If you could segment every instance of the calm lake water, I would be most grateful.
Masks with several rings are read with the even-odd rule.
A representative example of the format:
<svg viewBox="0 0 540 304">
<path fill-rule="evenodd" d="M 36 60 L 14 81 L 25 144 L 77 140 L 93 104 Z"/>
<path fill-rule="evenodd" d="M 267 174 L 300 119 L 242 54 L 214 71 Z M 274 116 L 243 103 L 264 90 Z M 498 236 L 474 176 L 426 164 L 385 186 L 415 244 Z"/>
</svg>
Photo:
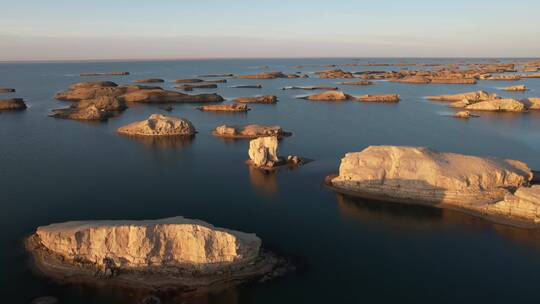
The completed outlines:
<svg viewBox="0 0 540 304">
<path fill-rule="evenodd" d="M 253 74 L 264 71 L 311 72 L 326 69 L 309 65 L 353 63 L 345 59 L 282 59 L 277 60 L 217 60 L 195 61 L 30 63 L 0 64 L 0 86 L 16 87 L 18 93 L 0 94 L 0 98 L 24 97 L 29 107 L 26 112 L 0 113 L 0 247 L 2 299 L 7 303 L 29 303 L 33 297 L 48 295 L 58 297 L 62 303 L 137 303 L 140 293 L 122 290 L 57 284 L 32 273 L 20 241 L 40 225 L 71 220 L 123 219 L 153 219 L 180 215 L 209 222 L 217 226 L 255 233 L 262 238 L 264 247 L 285 255 L 298 257 L 305 266 L 300 271 L 267 283 L 239 287 L 220 293 L 180 300 L 170 299 L 170 303 L 452 303 L 460 302 L 537 303 L 540 278 L 540 232 L 497 225 L 455 212 L 350 199 L 331 192 L 320 186 L 324 176 L 337 171 L 340 159 L 346 152 L 358 151 L 370 145 L 421 145 L 444 151 L 505 157 L 526 161 L 533 169 L 540 170 L 540 113 L 522 114 L 483 114 L 480 118 L 463 120 L 447 117 L 452 111 L 443 103 L 427 101 L 424 96 L 465 92 L 482 89 L 511 97 L 540 96 L 540 79 L 528 79 L 517 82 L 480 81 L 477 85 L 413 85 L 379 81 L 371 86 L 340 86 L 345 92 L 356 95 L 367 94 L 400 93 L 403 100 L 397 104 L 375 104 L 356 102 L 329 103 L 299 100 L 294 97 L 311 91 L 280 90 L 286 85 L 334 85 L 338 80 L 317 78 L 262 80 L 232 79 L 213 90 L 200 90 L 195 92 L 216 92 L 227 98 L 272 93 L 280 98 L 277 105 L 249 105 L 253 110 L 245 114 L 202 113 L 191 104 L 174 105 L 171 115 L 189 118 L 199 132 L 191 142 L 146 142 L 117 135 L 115 131 L 120 126 L 162 111 L 158 105 L 135 105 L 116 118 L 100 124 L 48 118 L 51 109 L 70 105 L 53 99 L 53 95 L 77 81 L 111 80 L 124 85 L 136 79 L 158 77 L 166 80 L 162 87 L 173 88 L 171 80 L 215 73 Z M 316 160 L 297 170 L 267 176 L 245 166 L 249 141 L 224 141 L 210 135 L 211 129 L 222 124 L 278 124 L 294 135 L 280 142 L 281 155 L 297 154 Z M 132 75 L 116 77 L 78 77 L 80 72 L 130 71 Z M 363 59 L 358 62 L 457 62 L 463 60 Z M 523 83 L 532 89 L 524 93 L 506 93 L 497 88 Z M 351 71 L 400 69 L 396 67 L 342 67 Z M 263 84 L 263 89 L 236 89 L 229 85 Z"/>
</svg>

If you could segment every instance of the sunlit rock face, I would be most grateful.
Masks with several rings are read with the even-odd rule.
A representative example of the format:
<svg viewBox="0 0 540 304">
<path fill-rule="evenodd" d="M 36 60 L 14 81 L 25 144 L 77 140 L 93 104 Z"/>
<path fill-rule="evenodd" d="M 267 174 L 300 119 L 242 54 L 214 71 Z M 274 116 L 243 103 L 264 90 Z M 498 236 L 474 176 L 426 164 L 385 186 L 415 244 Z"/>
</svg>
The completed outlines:
<svg viewBox="0 0 540 304">
<path fill-rule="evenodd" d="M 489 100 L 497 99 L 498 98 L 497 94 L 485 92 L 486 91 L 476 91 L 474 92 L 469 92 L 450 95 L 431 96 L 427 98 L 431 100 L 444 101 L 461 101 L 465 99 L 469 101 L 474 102 Z"/>
<path fill-rule="evenodd" d="M 532 178 L 532 173 L 526 164 L 520 161 L 496 158 L 471 156 L 453 153 L 443 153 L 421 147 L 371 146 L 360 152 L 347 153 L 340 163 L 339 175 L 331 180 L 331 184 L 338 188 L 365 193 L 370 195 L 397 201 L 417 201 L 436 205 L 441 203 L 462 206 L 478 205 L 497 202 L 504 199 L 505 195 L 522 186 L 527 185 Z"/>
<path fill-rule="evenodd" d="M 142 268 L 154 266 L 176 265 L 181 266 L 214 267 L 221 264 L 240 263 L 248 262 L 258 256 L 261 244 L 261 240 L 255 235 L 216 227 L 202 221 L 188 219 L 181 217 L 175 217 L 159 220 L 135 221 L 80 221 L 68 222 L 39 227 L 35 233 L 44 247 L 70 261 L 82 260 L 91 263 L 97 267 L 107 267 L 106 263 L 114 263 L 117 267 L 126 268 Z"/>
<path fill-rule="evenodd" d="M 230 125 L 221 125 L 217 127 L 213 132 L 215 136 L 235 138 L 255 138 L 269 136 L 277 136 L 278 138 L 291 135 L 283 130 L 280 126 L 274 125 L 269 125 L 249 124 L 247 125 L 242 125 L 238 126 Z"/>
<path fill-rule="evenodd" d="M 280 161 L 280 160 L 277 154 L 278 145 L 278 141 L 277 137 L 273 136 L 271 137 L 261 137 L 250 141 L 249 149 L 248 153 L 251 160 L 254 166 L 261 167 L 272 167 Z"/>
<path fill-rule="evenodd" d="M 536 224 L 540 223 L 540 185 L 535 185 L 531 187 L 521 187 L 513 194 L 507 194 L 503 200 L 488 206 L 487 210 L 491 213 L 532 222 Z"/>
<path fill-rule="evenodd" d="M 147 119 L 129 124 L 118 129 L 118 133 L 126 135 L 145 136 L 187 136 L 195 134 L 196 132 L 195 128 L 189 120 L 182 118 L 167 116 L 159 114 L 153 114 Z"/>
</svg>

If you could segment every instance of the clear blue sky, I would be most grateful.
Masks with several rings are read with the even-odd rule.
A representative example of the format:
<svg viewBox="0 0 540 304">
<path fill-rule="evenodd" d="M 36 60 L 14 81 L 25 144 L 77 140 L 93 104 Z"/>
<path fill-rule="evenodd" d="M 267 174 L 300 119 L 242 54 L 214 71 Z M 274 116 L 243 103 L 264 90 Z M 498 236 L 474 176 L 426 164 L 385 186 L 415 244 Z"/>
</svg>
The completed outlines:
<svg viewBox="0 0 540 304">
<path fill-rule="evenodd" d="M 453 57 L 512 56 L 533 57 L 540 56 L 540 0 L 458 0 L 444 1 L 428 0 L 388 1 L 320 0 L 258 1 L 231 0 L 155 1 L 95 0 L 91 1 L 29 0 L 10 1 L 0 0 L 1 13 L 0 24 L 0 60 L 178 58 L 233 57 L 365 57 L 408 56 Z"/>
</svg>

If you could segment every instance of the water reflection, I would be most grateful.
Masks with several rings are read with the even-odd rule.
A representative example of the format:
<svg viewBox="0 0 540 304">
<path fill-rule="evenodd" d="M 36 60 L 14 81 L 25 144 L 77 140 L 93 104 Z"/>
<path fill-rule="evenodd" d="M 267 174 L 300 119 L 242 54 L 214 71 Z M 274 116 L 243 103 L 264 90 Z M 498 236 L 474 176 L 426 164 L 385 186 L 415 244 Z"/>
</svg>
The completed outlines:
<svg viewBox="0 0 540 304">
<path fill-rule="evenodd" d="M 261 170 L 251 166 L 247 166 L 249 171 L 249 178 L 251 183 L 253 187 L 261 193 L 269 196 L 273 196 L 278 193 L 277 172 L 273 171 Z"/>
<path fill-rule="evenodd" d="M 398 233 L 404 233 L 414 231 L 431 231 L 436 228 L 445 228 L 453 227 L 492 231 L 505 238 L 519 243 L 540 251 L 540 229 L 527 229 L 498 224 L 476 217 L 452 210 L 429 207 L 366 200 L 355 198 L 340 194 L 336 194 L 336 198 L 341 214 L 343 218 L 356 220 L 360 221 L 364 224 L 389 228 Z"/>
<path fill-rule="evenodd" d="M 153 150 L 160 150 L 165 149 L 169 150 L 174 149 L 181 149 L 187 146 L 191 145 L 195 138 L 195 134 L 190 136 L 126 136 L 140 143 L 144 146 Z"/>
</svg>

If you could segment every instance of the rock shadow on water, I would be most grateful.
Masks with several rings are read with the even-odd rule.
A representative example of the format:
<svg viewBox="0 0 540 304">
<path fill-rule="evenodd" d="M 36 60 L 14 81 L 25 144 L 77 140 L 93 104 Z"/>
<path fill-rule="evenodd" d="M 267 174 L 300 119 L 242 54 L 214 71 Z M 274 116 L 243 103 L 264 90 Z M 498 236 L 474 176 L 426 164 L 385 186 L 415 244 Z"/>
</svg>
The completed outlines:
<svg viewBox="0 0 540 304">
<path fill-rule="evenodd" d="M 126 135 L 122 135 L 140 144 L 144 147 L 153 150 L 178 150 L 183 149 L 193 144 L 195 139 L 195 135 L 176 136 L 146 136 Z"/>
<path fill-rule="evenodd" d="M 250 182 L 254 189 L 258 192 L 265 195 L 269 197 L 275 196 L 278 192 L 277 172 L 271 171 L 261 170 L 252 166 L 248 166 L 249 178 Z"/>
<path fill-rule="evenodd" d="M 503 238 L 524 246 L 530 247 L 540 252 L 540 229 L 527 229 L 494 223 L 484 219 L 457 211 L 446 209 L 440 209 L 417 205 L 404 205 L 399 203 L 387 202 L 359 198 L 344 194 L 336 193 L 336 199 L 340 213 L 343 218 L 361 222 L 371 226 L 390 227 L 397 233 L 426 231 L 426 229 L 458 227 L 462 227 L 466 229 L 473 229 L 477 231 L 488 230 L 493 232 Z"/>
</svg>

